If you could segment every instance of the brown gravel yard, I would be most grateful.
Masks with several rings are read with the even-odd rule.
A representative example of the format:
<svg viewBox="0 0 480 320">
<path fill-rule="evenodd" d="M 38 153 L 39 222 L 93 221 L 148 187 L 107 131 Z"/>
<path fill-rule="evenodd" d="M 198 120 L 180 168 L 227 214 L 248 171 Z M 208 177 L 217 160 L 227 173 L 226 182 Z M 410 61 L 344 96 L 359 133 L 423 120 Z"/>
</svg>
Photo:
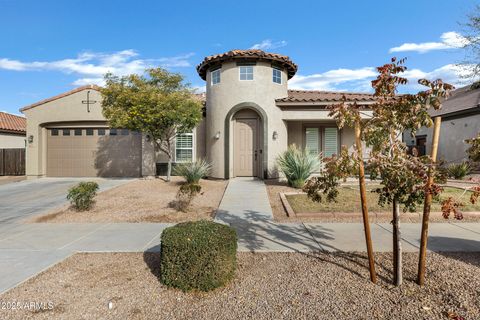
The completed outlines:
<svg viewBox="0 0 480 320">
<path fill-rule="evenodd" d="M 167 182 L 160 178 L 136 180 L 98 194 L 94 208 L 84 212 L 78 212 L 66 206 L 41 216 L 31 218 L 28 222 L 57 222 L 61 223 L 84 222 L 177 222 L 205 219 L 210 219 L 213 215 L 219 204 L 227 184 L 225 180 L 201 180 L 202 191 L 194 200 L 188 212 L 179 212 L 171 206 L 179 187 L 183 180 L 179 177 L 172 177 L 172 182 Z"/>
<path fill-rule="evenodd" d="M 310 222 L 314 221 L 329 222 L 362 222 L 361 210 L 358 193 L 358 187 L 354 185 L 339 189 L 340 193 L 336 203 L 327 203 L 325 200 L 320 203 L 316 203 L 308 199 L 306 195 L 287 195 L 290 204 L 295 212 L 322 213 L 314 217 L 306 217 L 288 216 L 280 198 L 280 193 L 296 193 L 301 192 L 301 190 L 290 187 L 284 182 L 280 182 L 273 180 L 265 180 L 274 217 L 276 221 L 289 222 L 297 221 Z M 382 223 L 391 221 L 391 214 L 388 208 L 382 208 L 377 204 L 378 196 L 367 191 L 367 198 L 369 202 L 369 211 L 370 221 Z M 461 222 L 476 222 L 480 221 L 480 203 L 473 205 L 468 202 L 469 196 L 465 195 L 463 199 L 467 205 L 461 210 L 465 213 L 464 218 Z M 453 217 L 448 220 L 444 219 L 440 212 L 440 207 L 439 203 L 434 203 L 432 207 L 432 213 L 430 219 L 433 222 L 447 222 L 452 221 Z M 421 222 L 421 211 L 424 207 L 419 207 L 417 213 L 402 213 L 401 218 L 403 222 Z M 442 197 L 457 196 L 461 194 L 463 190 L 447 187 Z"/>
<path fill-rule="evenodd" d="M 392 287 L 388 282 L 391 278 L 391 254 L 376 254 L 379 281 L 376 285 L 369 282 L 365 254 L 332 254 L 320 253 L 309 256 L 299 253 L 239 253 L 236 279 L 224 288 L 208 293 L 185 293 L 162 286 L 157 279 L 159 260 L 159 255 L 155 253 L 114 253 L 78 254 L 21 285 L 0 296 L 1 301 L 26 301 L 53 302 L 54 309 L 40 312 L 0 310 L 0 318 L 17 319 L 31 318 L 36 319 L 260 319 L 448 319 L 448 312 L 470 319 L 480 319 L 480 253 L 469 253 L 429 254 L 427 285 L 421 288 L 413 282 L 417 265 L 417 255 L 412 253 L 405 254 L 405 284 L 400 288 Z M 108 308 L 109 301 L 113 303 L 112 310 Z"/>
</svg>

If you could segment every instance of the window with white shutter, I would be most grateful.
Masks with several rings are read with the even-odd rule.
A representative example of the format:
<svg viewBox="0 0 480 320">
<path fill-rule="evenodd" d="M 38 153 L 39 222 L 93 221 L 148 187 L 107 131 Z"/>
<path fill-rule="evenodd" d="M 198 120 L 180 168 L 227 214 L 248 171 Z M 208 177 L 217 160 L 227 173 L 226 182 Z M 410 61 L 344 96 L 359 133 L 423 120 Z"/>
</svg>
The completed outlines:
<svg viewBox="0 0 480 320">
<path fill-rule="evenodd" d="M 184 133 L 180 134 L 177 134 L 176 139 L 176 149 L 175 147 L 176 155 L 176 162 L 192 162 L 193 160 L 193 133 Z"/>
<path fill-rule="evenodd" d="M 318 155 L 320 151 L 319 148 L 319 128 L 306 128 L 305 131 L 306 132 L 305 141 L 306 141 L 305 146 L 309 153 Z"/>
<path fill-rule="evenodd" d="M 336 155 L 338 155 L 338 132 L 337 128 L 329 127 L 325 128 L 324 129 L 324 145 L 323 156 L 326 157 L 331 157 L 335 154 Z"/>
</svg>

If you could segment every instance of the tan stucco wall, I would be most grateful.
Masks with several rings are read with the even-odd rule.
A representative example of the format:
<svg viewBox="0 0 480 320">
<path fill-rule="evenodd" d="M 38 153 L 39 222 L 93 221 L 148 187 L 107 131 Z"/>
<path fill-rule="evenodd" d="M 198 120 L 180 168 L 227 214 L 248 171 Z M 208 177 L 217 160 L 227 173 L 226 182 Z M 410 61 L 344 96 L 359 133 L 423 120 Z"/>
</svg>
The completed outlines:
<svg viewBox="0 0 480 320">
<path fill-rule="evenodd" d="M 263 170 L 267 170 L 270 177 L 275 177 L 277 173 L 275 159 L 279 153 L 287 148 L 287 129 L 286 124 L 283 120 L 281 110 L 275 105 L 275 98 L 287 97 L 287 74 L 282 71 L 282 85 L 272 82 L 272 67 L 270 63 L 258 62 L 254 67 L 254 81 L 239 81 L 239 69 L 235 62 L 227 62 L 222 65 L 221 72 L 221 83 L 211 86 L 210 72 L 207 72 L 207 98 L 206 141 L 207 159 L 213 163 L 211 176 L 218 178 L 225 178 L 225 137 L 230 137 L 229 168 L 229 177 L 233 176 L 233 151 L 232 143 L 233 136 L 232 125 L 230 125 L 230 132 L 225 133 L 225 123 L 227 115 L 231 109 L 240 104 L 259 106 L 267 115 L 267 132 L 263 134 L 267 139 L 268 149 L 266 156 L 267 161 L 266 166 Z M 274 140 L 272 135 L 275 130 L 278 134 L 278 139 Z M 220 139 L 215 139 L 216 132 L 220 132 Z"/>
<path fill-rule="evenodd" d="M 33 135 L 33 142 L 27 143 L 26 152 L 26 174 L 29 178 L 46 176 L 47 138 L 47 128 L 51 126 L 54 127 L 68 127 L 83 126 L 94 127 L 96 126 L 103 127 L 107 126 L 106 119 L 102 116 L 101 99 L 101 94 L 97 91 L 90 88 L 90 100 L 98 101 L 94 104 L 90 104 L 90 112 L 87 112 L 87 106 L 81 102 L 87 99 L 87 89 L 83 90 L 23 111 L 27 119 L 27 137 Z M 142 154 L 143 161 L 142 170 L 142 175 L 153 175 L 155 172 L 155 163 L 153 155 L 153 150 L 143 136 L 144 140 Z"/>
<path fill-rule="evenodd" d="M 26 137 L 22 135 L 11 134 L 9 133 L 4 133 L 0 132 L 0 149 L 7 148 L 25 148 L 25 141 Z"/>
<path fill-rule="evenodd" d="M 442 119 L 440 130 L 438 153 L 437 158 L 441 160 L 445 160 L 448 163 L 458 163 L 468 159 L 466 152 L 469 145 L 465 143 L 465 139 L 469 139 L 477 136 L 480 131 L 480 114 L 458 118 Z M 416 134 L 418 136 L 426 135 L 427 140 L 426 151 L 427 155 L 431 153 L 431 146 L 432 142 L 433 128 L 421 127 Z M 408 145 L 415 145 L 415 138 L 412 138 L 409 132 L 405 132 L 403 135 L 404 142 Z"/>
</svg>

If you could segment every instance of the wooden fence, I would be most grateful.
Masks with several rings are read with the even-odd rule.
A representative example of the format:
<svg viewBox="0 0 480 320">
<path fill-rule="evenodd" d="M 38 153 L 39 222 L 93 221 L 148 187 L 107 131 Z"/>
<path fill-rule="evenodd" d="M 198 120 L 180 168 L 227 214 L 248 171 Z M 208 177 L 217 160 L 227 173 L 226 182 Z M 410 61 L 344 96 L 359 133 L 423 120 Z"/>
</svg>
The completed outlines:
<svg viewBox="0 0 480 320">
<path fill-rule="evenodd" d="M 0 176 L 21 175 L 25 175 L 25 148 L 16 148 L 14 149 L 0 149 Z"/>
</svg>

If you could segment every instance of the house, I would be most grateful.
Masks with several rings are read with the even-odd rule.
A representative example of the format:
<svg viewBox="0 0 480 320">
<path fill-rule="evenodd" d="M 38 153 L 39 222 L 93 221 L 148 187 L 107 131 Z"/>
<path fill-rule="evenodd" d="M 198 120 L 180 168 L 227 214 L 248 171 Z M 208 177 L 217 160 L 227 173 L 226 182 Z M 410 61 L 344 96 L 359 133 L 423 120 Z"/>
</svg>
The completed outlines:
<svg viewBox="0 0 480 320">
<path fill-rule="evenodd" d="M 295 144 L 312 152 L 329 156 L 338 153 L 341 144 L 352 148 L 354 141 L 354 132 L 352 128 L 337 129 L 335 120 L 328 116 L 327 106 L 341 102 L 344 95 L 348 102 L 360 104 L 366 108 L 374 102 L 372 94 L 336 92 L 288 90 L 288 81 L 297 73 L 297 66 L 288 56 L 256 50 L 233 50 L 225 53 L 206 57 L 197 67 L 198 74 L 206 83 L 206 94 L 199 97 L 205 100 L 205 118 L 193 132 L 177 136 L 174 162 L 186 162 L 205 157 L 212 163 L 211 177 L 225 179 L 240 176 L 248 176 L 264 178 L 278 178 L 276 159 L 291 144 Z M 110 128 L 101 111 L 101 96 L 96 86 L 84 86 L 52 98 L 44 100 L 21 109 L 27 118 L 27 134 L 30 138 L 27 147 L 27 176 L 146 176 L 154 174 L 165 165 L 166 160 L 163 154 L 154 154 L 152 144 L 145 135 L 120 129 Z M 366 111 L 363 116 L 367 117 L 370 111 Z"/>
<path fill-rule="evenodd" d="M 442 104 L 442 108 L 438 110 L 429 109 L 429 113 L 433 118 L 441 116 L 441 122 L 439 142 L 437 158 L 446 162 L 446 164 L 457 163 L 467 160 L 466 150 L 469 146 L 464 140 L 478 136 L 480 129 L 480 86 L 477 84 L 473 84 L 452 91 L 450 96 Z M 413 137 L 408 131 L 403 134 L 404 142 L 411 148 L 416 148 L 420 155 L 430 154 L 433 134 L 433 127 L 421 127 Z"/>
<path fill-rule="evenodd" d="M 25 117 L 19 116 L 12 114 L 4 112 L 0 112 L 0 149 L 21 148 L 25 148 L 26 130 L 26 121 Z"/>
</svg>

